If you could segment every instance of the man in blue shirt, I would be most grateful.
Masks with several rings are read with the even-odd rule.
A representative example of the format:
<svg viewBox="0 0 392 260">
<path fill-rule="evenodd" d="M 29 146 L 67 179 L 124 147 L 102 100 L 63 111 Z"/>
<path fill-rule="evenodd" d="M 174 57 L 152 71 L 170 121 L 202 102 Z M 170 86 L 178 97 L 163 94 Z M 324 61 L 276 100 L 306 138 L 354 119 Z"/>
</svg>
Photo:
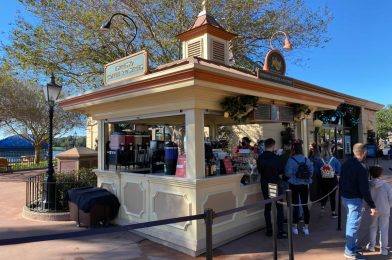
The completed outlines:
<svg viewBox="0 0 392 260">
<path fill-rule="evenodd" d="M 363 161 L 366 157 L 367 152 L 365 144 L 360 143 L 356 143 L 353 148 L 354 157 L 347 160 L 342 164 L 341 175 L 339 182 L 339 187 L 341 194 L 342 200 L 346 208 L 347 215 L 346 228 L 346 242 L 344 256 L 349 259 L 365 259 L 362 255 L 358 253 L 359 249 L 357 238 L 361 220 L 362 201 L 365 200 L 371 210 L 371 215 L 376 215 L 377 211 L 374 203 L 371 197 L 368 179 L 368 172 L 366 166 Z"/>
</svg>

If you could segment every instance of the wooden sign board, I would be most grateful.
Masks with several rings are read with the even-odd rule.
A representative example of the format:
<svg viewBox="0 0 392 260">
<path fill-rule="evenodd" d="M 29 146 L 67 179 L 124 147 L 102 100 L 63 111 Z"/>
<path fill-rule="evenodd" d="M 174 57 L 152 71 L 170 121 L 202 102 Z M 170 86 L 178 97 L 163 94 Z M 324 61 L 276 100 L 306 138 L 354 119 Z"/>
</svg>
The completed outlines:
<svg viewBox="0 0 392 260">
<path fill-rule="evenodd" d="M 269 183 L 268 184 L 268 188 L 269 196 L 270 198 L 274 198 L 278 196 L 278 188 L 277 184 Z"/>
<path fill-rule="evenodd" d="M 104 68 L 104 85 L 107 86 L 112 85 L 116 83 L 122 82 L 130 79 L 136 77 L 147 74 L 148 68 L 148 61 L 147 52 L 143 50 L 143 51 L 136 53 L 115 61 L 105 65 Z"/>
</svg>

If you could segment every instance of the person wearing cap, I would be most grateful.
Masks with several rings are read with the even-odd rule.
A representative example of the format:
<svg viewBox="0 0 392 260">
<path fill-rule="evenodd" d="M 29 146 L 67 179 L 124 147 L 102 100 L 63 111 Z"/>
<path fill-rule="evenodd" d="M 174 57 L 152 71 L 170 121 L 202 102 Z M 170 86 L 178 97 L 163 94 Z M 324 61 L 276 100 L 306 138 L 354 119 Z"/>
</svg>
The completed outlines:
<svg viewBox="0 0 392 260">
<path fill-rule="evenodd" d="M 365 144 L 358 143 L 353 146 L 353 157 L 346 160 L 343 164 L 341 170 L 341 175 L 339 181 L 339 185 L 342 201 L 346 209 L 347 214 L 346 225 L 346 240 L 344 256 L 349 259 L 364 259 L 361 253 L 359 253 L 360 248 L 358 244 L 358 233 L 360 226 L 362 214 L 361 215 L 363 200 L 369 205 L 371 211 L 370 215 L 377 215 L 377 210 L 374 202 L 371 196 L 368 179 L 368 173 L 367 168 L 363 161 L 366 157 L 367 152 Z"/>
</svg>

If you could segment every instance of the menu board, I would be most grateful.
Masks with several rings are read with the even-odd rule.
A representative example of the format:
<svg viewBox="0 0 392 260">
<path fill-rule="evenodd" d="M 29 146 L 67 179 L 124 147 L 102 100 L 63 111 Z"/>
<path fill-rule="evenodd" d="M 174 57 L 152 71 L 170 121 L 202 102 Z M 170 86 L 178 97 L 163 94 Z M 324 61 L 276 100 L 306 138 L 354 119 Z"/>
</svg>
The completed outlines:
<svg viewBox="0 0 392 260">
<path fill-rule="evenodd" d="M 377 145 L 375 144 L 366 144 L 367 152 L 367 156 L 365 157 L 370 158 L 376 158 L 377 156 Z"/>
</svg>

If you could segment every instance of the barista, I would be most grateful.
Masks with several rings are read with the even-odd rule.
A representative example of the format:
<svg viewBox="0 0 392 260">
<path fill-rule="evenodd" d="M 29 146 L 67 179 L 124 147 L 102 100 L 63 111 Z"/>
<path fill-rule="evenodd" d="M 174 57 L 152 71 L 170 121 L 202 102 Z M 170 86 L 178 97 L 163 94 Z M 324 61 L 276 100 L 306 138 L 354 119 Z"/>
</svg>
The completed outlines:
<svg viewBox="0 0 392 260">
<path fill-rule="evenodd" d="M 240 142 L 239 145 L 234 148 L 234 154 L 237 155 L 238 155 L 239 149 L 248 149 L 252 151 L 253 151 L 253 147 L 250 145 L 251 141 L 249 138 L 250 137 L 243 137 Z"/>
</svg>

